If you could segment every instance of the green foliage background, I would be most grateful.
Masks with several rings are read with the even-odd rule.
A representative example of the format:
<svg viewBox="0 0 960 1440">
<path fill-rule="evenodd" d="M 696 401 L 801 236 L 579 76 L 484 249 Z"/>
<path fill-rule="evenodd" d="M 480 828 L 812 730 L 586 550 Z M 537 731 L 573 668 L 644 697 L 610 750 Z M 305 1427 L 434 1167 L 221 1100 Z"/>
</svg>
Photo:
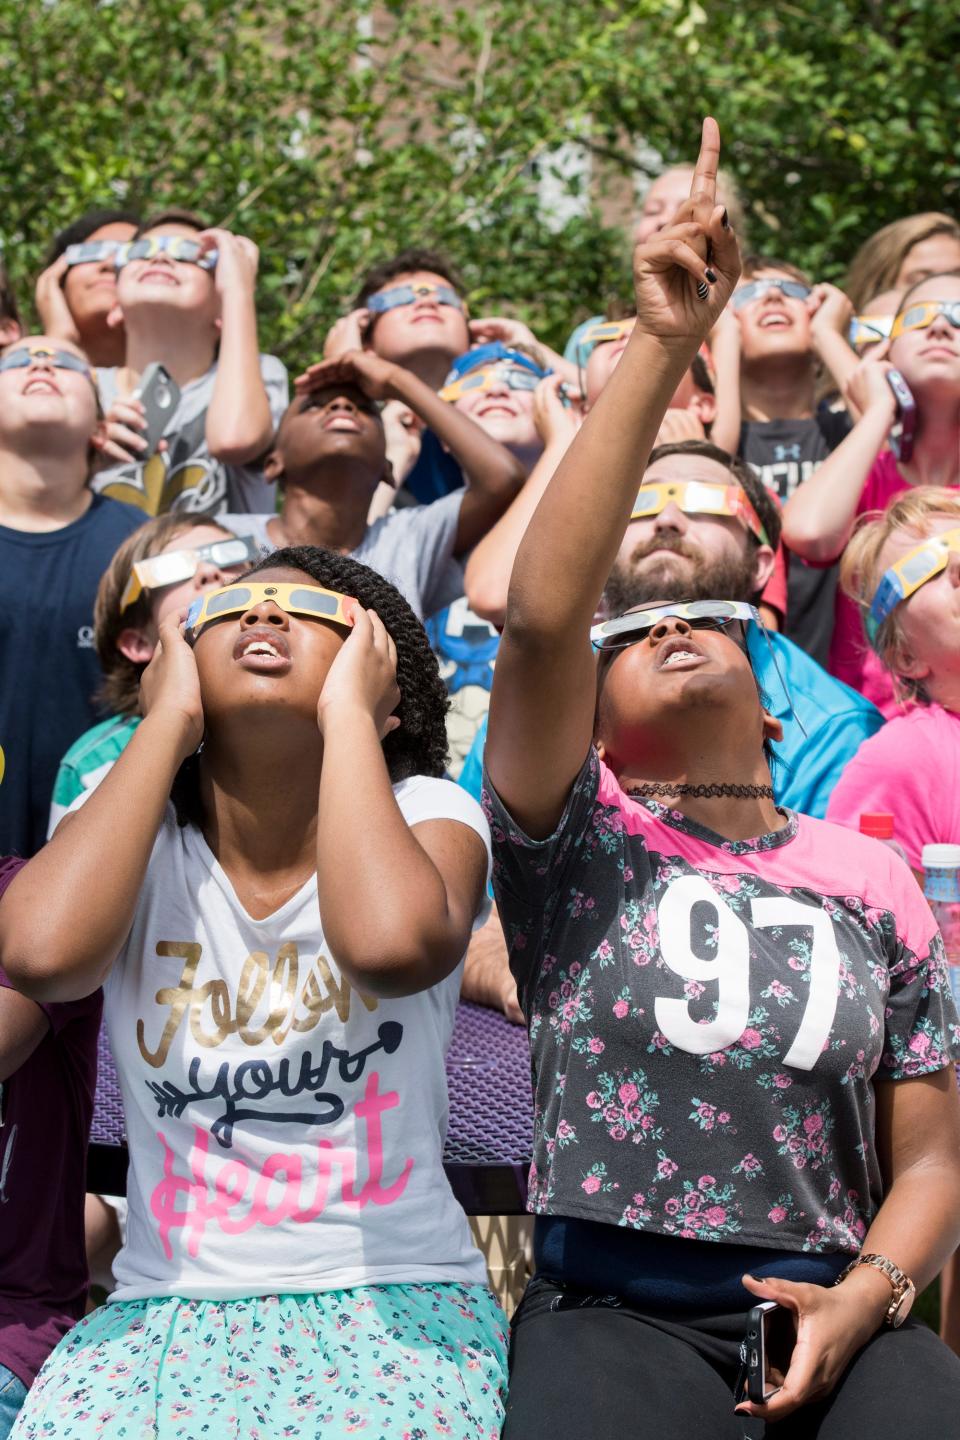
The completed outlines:
<svg viewBox="0 0 960 1440">
<path fill-rule="evenodd" d="M 822 278 L 838 279 L 858 243 L 882 223 L 924 208 L 960 212 L 959 10 L 941 0 L 817 0 L 813 3 L 574 0 L 479 0 L 468 6 L 425 0 L 378 4 L 330 0 L 0 0 L 0 238 L 17 291 L 26 301 L 51 234 L 89 205 L 120 201 L 146 209 L 177 202 L 251 235 L 261 246 L 262 345 L 294 365 L 317 355 L 326 325 L 343 308 L 365 266 L 408 243 L 431 243 L 447 250 L 466 272 L 475 311 L 506 307 L 555 344 L 625 282 L 626 236 L 604 224 L 598 207 L 551 233 L 539 216 L 534 173 L 566 139 L 580 136 L 607 178 L 633 177 L 640 138 L 670 161 L 694 156 L 701 114 L 710 111 L 721 121 L 725 162 L 739 179 L 750 209 L 751 243 L 803 264 Z"/>
</svg>

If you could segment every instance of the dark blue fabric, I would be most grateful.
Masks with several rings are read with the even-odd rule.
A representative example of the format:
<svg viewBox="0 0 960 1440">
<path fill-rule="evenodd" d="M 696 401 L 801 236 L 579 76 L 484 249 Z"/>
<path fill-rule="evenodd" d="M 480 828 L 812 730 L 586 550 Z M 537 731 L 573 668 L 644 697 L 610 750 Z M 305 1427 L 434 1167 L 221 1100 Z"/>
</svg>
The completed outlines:
<svg viewBox="0 0 960 1440">
<path fill-rule="evenodd" d="M 404 487 L 422 504 L 428 504 L 464 486 L 464 478 L 458 462 L 441 444 L 433 432 L 428 429 L 423 432 L 420 455 L 415 465 L 405 480 Z"/>
<path fill-rule="evenodd" d="M 85 515 L 61 529 L 41 534 L 0 526 L 0 597 L 4 624 L 0 641 L 0 742 L 5 758 L 5 771 L 0 789 L 0 853 L 31 856 L 44 842 L 57 767 L 66 749 L 101 717 L 92 701 L 102 677 L 93 642 L 93 609 L 98 583 L 120 543 L 147 518 L 136 508 L 96 495 Z"/>
<path fill-rule="evenodd" d="M 615 1295 L 631 1304 L 649 1309 L 694 1314 L 741 1312 L 758 1302 L 740 1283 L 744 1273 L 830 1286 L 852 1257 L 836 1252 L 817 1254 L 685 1239 L 644 1233 L 604 1223 L 559 1216 L 537 1216 L 534 1237 L 536 1273 L 595 1295 Z"/>
</svg>

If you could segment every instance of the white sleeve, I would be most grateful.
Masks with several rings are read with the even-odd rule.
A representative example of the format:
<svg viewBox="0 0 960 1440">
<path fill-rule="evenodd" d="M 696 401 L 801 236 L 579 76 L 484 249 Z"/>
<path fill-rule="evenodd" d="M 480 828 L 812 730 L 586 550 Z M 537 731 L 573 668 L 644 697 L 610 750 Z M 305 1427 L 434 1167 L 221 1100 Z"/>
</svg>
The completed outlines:
<svg viewBox="0 0 960 1440">
<path fill-rule="evenodd" d="M 431 777 L 417 776 L 399 783 L 394 789 L 397 802 L 409 827 L 431 820 L 452 820 L 470 827 L 483 842 L 487 858 L 487 873 L 483 901 L 474 922 L 474 930 L 479 929 L 489 916 L 491 905 L 489 892 L 492 870 L 491 836 L 488 822 L 479 804 L 465 791 L 453 781 Z"/>
</svg>

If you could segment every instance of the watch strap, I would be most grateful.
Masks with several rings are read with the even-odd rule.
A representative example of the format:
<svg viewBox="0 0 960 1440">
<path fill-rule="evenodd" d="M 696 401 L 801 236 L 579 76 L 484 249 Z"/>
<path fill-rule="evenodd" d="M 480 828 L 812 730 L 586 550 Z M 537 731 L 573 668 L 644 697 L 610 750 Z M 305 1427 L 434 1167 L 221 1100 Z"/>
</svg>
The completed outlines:
<svg viewBox="0 0 960 1440">
<path fill-rule="evenodd" d="M 884 1316 L 886 1324 L 892 1324 L 904 1295 L 914 1287 L 910 1278 L 887 1257 L 870 1253 L 862 1253 L 846 1266 L 834 1283 L 839 1284 L 854 1270 L 862 1265 L 868 1265 L 884 1274 L 891 1285 L 892 1297 Z"/>
</svg>

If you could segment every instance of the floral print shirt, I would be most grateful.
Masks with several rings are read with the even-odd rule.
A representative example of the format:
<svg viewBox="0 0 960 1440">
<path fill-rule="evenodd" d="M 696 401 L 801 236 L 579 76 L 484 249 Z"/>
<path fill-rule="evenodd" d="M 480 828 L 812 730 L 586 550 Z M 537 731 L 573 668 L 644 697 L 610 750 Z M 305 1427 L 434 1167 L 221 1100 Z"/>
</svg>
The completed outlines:
<svg viewBox="0 0 960 1440">
<path fill-rule="evenodd" d="M 484 804 L 494 835 L 494 888 L 529 1028 L 535 1105 L 534 1156 L 528 1206 L 536 1214 L 581 1217 L 667 1236 L 768 1246 L 783 1250 L 857 1252 L 883 1196 L 875 1144 L 875 1080 L 897 1081 L 942 1069 L 960 1055 L 960 1027 L 950 994 L 942 939 L 909 868 L 882 844 L 826 822 L 788 812 L 784 828 L 752 840 L 731 842 L 663 805 L 630 799 L 592 749 L 553 836 L 538 842 L 521 833 L 485 777 Z"/>
</svg>

